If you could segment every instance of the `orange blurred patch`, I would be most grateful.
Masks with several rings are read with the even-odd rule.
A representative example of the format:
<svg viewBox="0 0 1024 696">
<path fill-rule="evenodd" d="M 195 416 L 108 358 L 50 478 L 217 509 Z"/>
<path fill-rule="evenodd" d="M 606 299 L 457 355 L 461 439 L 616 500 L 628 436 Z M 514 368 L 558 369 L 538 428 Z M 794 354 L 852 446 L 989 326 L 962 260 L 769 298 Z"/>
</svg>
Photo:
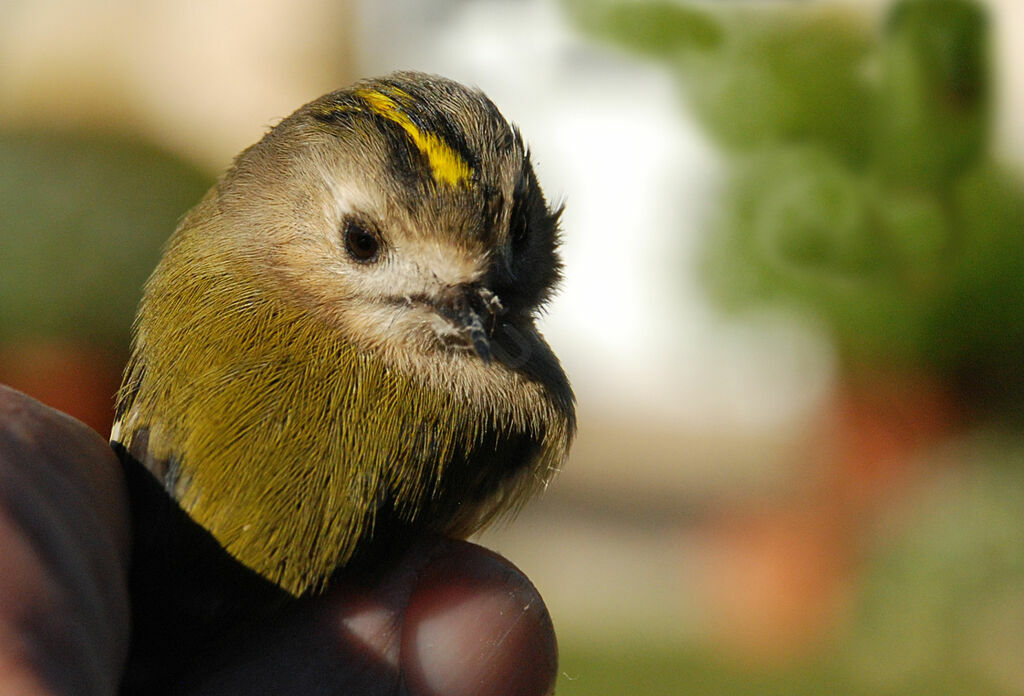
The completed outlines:
<svg viewBox="0 0 1024 696">
<path fill-rule="evenodd" d="M 120 384 L 122 358 L 109 351 L 88 344 L 69 341 L 36 340 L 0 345 L 0 381 L 76 418 L 106 437 L 110 430 L 113 418 L 114 396 Z"/>
</svg>

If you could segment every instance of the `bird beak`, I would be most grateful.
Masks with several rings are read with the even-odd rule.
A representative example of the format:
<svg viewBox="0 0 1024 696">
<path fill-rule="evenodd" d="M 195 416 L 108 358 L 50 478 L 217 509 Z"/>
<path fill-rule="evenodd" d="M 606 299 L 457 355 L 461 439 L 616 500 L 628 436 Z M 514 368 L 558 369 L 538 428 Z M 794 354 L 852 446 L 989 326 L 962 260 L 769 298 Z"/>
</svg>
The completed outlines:
<svg viewBox="0 0 1024 696">
<path fill-rule="evenodd" d="M 495 325 L 495 320 L 504 310 L 498 297 L 487 288 L 477 284 L 450 287 L 438 307 L 440 313 L 456 327 L 485 364 L 489 364 L 492 358 L 491 343 L 490 337 Z"/>
</svg>

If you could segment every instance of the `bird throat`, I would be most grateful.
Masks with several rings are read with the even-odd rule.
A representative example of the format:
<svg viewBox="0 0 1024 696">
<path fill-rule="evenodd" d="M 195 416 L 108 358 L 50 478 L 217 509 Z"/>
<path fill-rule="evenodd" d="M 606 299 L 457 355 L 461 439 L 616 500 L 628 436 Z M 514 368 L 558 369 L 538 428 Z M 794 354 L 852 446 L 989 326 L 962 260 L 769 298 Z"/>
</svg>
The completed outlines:
<svg viewBox="0 0 1024 696">
<path fill-rule="evenodd" d="M 572 428 L 550 399 L 536 400 L 534 392 L 541 388 L 509 372 L 489 397 L 480 399 L 454 388 L 446 390 L 394 368 L 372 352 L 360 349 L 315 317 L 277 298 L 225 284 L 157 277 L 147 297 L 129 380 L 135 391 L 121 443 L 159 477 L 181 507 L 239 561 L 295 595 L 320 588 L 335 569 L 346 564 L 389 520 L 446 534 L 467 535 L 501 511 L 516 507 L 561 465 Z M 185 291 L 161 292 L 161 286 Z"/>
</svg>

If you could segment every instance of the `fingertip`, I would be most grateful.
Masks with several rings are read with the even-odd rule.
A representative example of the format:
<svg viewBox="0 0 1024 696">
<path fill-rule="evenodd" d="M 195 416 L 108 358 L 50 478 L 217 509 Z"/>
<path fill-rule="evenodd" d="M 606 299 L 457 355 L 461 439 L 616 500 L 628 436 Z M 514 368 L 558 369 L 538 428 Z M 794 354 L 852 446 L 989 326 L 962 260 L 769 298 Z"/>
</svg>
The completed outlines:
<svg viewBox="0 0 1024 696">
<path fill-rule="evenodd" d="M 7 386 L 0 384 L 0 460 L 8 467 L 5 471 L 25 476 L 32 474 L 47 477 L 43 483 L 52 487 L 54 477 L 64 484 L 62 492 L 78 493 L 94 503 L 93 512 L 101 517 L 104 528 L 113 533 L 119 558 L 125 567 L 128 562 L 130 539 L 129 516 L 121 467 L 107 440 L 78 420 Z M 25 462 L 33 462 L 31 469 L 25 466 Z"/>
<path fill-rule="evenodd" d="M 419 696 L 458 696 L 462 694 L 499 694 L 513 696 L 541 696 L 552 693 L 557 671 L 557 646 L 550 616 L 538 592 L 525 575 L 505 559 L 468 543 L 455 543 L 428 564 L 410 598 L 401 642 L 401 668 L 407 693 Z"/>
<path fill-rule="evenodd" d="M 105 441 L 87 426 L 15 390 L 0 385 L 0 546 L 7 552 L 0 567 L 0 662 L 20 668 L 58 691 L 73 684 L 92 693 L 112 692 L 128 646 L 128 601 L 126 579 L 130 541 L 127 503 L 118 461 Z M 8 693 L 10 670 L 5 666 L 3 693 Z"/>
</svg>

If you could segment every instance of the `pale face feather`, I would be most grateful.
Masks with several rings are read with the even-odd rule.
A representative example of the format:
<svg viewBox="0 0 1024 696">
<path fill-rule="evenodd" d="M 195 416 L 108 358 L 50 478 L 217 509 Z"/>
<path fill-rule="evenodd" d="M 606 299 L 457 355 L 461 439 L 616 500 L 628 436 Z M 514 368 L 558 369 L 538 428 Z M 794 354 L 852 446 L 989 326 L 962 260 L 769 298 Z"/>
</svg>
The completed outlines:
<svg viewBox="0 0 1024 696">
<path fill-rule="evenodd" d="M 148 285 L 139 311 L 133 356 L 119 397 L 118 420 L 111 436 L 159 477 L 181 506 L 239 560 L 296 594 L 316 587 L 388 523 L 464 536 L 546 483 L 563 461 L 574 431 L 573 395 L 557 360 L 534 325 L 534 315 L 558 278 L 556 214 L 548 210 L 519 137 L 482 95 L 431 76 L 403 74 L 329 95 L 297 111 L 246 152 L 176 231 Z M 360 260 L 345 238 L 354 224 L 379 242 L 378 252 Z"/>
</svg>

